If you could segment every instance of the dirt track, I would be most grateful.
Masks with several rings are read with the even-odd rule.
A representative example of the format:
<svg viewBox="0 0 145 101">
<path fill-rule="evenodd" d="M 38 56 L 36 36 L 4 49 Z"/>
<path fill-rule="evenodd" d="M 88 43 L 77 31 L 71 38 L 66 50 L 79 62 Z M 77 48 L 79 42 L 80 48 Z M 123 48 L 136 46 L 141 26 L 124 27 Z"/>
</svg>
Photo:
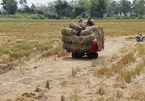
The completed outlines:
<svg viewBox="0 0 145 101">
<path fill-rule="evenodd" d="M 68 56 L 63 57 L 59 58 L 54 56 L 46 59 L 39 60 L 35 59 L 31 59 L 31 60 L 20 65 L 13 70 L 7 73 L 0 75 L 0 101 L 7 100 L 5 99 L 10 99 L 14 100 L 23 96 L 24 97 L 28 99 L 32 99 L 40 101 L 60 101 L 62 95 L 64 95 L 67 100 L 65 101 L 72 101 L 73 98 L 74 100 L 74 95 L 77 95 L 79 100 L 82 101 L 96 101 L 101 100 L 102 96 L 98 94 L 97 93 L 97 89 L 102 86 L 106 89 L 106 94 L 102 97 L 108 99 L 112 97 L 114 92 L 121 88 L 113 88 L 112 85 L 116 82 L 114 78 L 116 76 L 115 75 L 108 79 L 109 78 L 101 77 L 101 78 L 94 76 L 94 71 L 105 66 L 107 67 L 109 65 L 113 62 L 117 61 L 117 57 L 124 53 L 120 51 L 125 47 L 128 49 L 132 49 L 132 48 L 136 43 L 137 42 L 133 39 L 129 39 L 126 37 L 115 37 L 113 38 L 106 38 L 105 43 L 105 49 L 99 53 L 99 58 L 98 58 L 95 63 L 94 60 L 90 60 L 84 57 L 85 58 L 79 59 L 72 59 L 70 55 Z M 127 94 L 133 90 L 129 91 L 127 87 L 124 91 L 125 95 L 121 100 L 123 100 L 127 98 L 129 94 Z M 45 87 L 47 81 L 49 81 L 50 85 L 50 90 Z M 72 75 L 72 70 L 78 68 L 76 73 L 74 77 Z M 38 92 L 34 92 L 37 87 L 41 89 L 42 90 Z M 32 96 L 28 96 L 31 92 Z M 142 76 L 143 81 L 145 80 L 144 76 L 143 78 Z M 131 88 L 131 85 L 127 86 Z M 114 99 L 110 100 L 111 101 Z"/>
</svg>

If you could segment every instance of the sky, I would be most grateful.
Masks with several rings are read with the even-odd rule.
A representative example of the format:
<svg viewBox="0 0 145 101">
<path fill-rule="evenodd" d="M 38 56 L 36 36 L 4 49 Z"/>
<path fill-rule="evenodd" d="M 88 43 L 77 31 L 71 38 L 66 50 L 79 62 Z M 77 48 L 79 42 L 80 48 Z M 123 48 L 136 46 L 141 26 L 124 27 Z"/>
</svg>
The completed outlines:
<svg viewBox="0 0 145 101">
<path fill-rule="evenodd" d="M 42 4 L 48 4 L 46 3 L 51 2 L 55 0 L 27 0 L 28 5 L 32 6 L 31 5 L 32 3 L 36 4 L 40 3 L 39 4 L 41 3 Z M 3 0 L 0 0 L 0 4 L 2 1 Z M 18 1 L 20 0 L 16 0 Z"/>
<path fill-rule="evenodd" d="M 40 3 L 39 4 L 41 3 L 42 4 L 48 4 L 46 3 L 51 2 L 55 0 L 27 0 L 28 5 L 31 5 L 32 3 L 36 4 Z M 16 0 L 18 1 L 20 0 Z"/>
</svg>

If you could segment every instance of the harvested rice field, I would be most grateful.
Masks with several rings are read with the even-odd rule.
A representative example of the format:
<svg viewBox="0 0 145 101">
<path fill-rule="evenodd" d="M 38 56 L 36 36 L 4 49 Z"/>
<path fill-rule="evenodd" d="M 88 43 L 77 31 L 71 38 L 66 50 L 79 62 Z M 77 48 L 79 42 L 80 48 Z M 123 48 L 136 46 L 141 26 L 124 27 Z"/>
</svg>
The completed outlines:
<svg viewBox="0 0 145 101">
<path fill-rule="evenodd" d="M 141 42 L 137 42 L 134 36 L 138 33 L 145 35 L 145 25 L 144 20 L 95 20 L 95 24 L 103 27 L 104 32 L 105 36 L 104 44 L 104 50 L 100 51 L 98 59 L 89 59 L 85 57 L 80 59 L 76 59 L 72 58 L 70 53 L 63 49 L 62 35 L 61 32 L 63 26 L 68 26 L 72 22 L 77 22 L 77 20 L 37 20 L 15 19 L 0 19 L 0 101 L 145 101 L 145 86 L 144 88 L 145 81 L 145 40 Z"/>
</svg>

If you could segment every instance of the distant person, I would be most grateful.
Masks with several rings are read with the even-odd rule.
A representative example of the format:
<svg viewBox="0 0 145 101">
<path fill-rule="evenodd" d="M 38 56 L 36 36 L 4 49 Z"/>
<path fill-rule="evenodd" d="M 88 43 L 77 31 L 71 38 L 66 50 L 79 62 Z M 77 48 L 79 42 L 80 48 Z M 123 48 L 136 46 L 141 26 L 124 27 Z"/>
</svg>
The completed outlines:
<svg viewBox="0 0 145 101">
<path fill-rule="evenodd" d="M 139 35 L 135 36 L 135 37 L 137 41 L 143 41 L 144 40 L 144 36 L 140 33 L 137 34 Z"/>
<path fill-rule="evenodd" d="M 79 36 L 81 35 L 82 27 L 83 23 L 82 19 L 79 19 L 78 23 L 78 27 L 76 31 L 76 35 Z"/>
<path fill-rule="evenodd" d="M 85 30 L 86 26 L 86 25 L 81 18 L 78 22 L 78 26 L 82 29 L 80 30 Z"/>
<path fill-rule="evenodd" d="M 81 35 L 81 31 L 82 31 L 81 27 L 78 27 L 76 31 L 76 35 L 79 36 Z"/>
<path fill-rule="evenodd" d="M 86 24 L 86 26 L 91 26 L 95 25 L 95 24 L 92 18 L 90 17 L 89 16 Z"/>
<path fill-rule="evenodd" d="M 78 24 L 79 27 L 82 27 L 83 23 L 82 19 L 79 19 Z"/>
</svg>

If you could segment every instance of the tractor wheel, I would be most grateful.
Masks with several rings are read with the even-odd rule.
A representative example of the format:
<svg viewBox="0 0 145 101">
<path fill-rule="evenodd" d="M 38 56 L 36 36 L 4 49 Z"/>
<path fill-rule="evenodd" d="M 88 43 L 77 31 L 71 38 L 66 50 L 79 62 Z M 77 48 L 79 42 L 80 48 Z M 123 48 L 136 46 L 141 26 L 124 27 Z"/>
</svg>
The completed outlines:
<svg viewBox="0 0 145 101">
<path fill-rule="evenodd" d="M 98 53 L 93 53 L 93 55 L 95 59 L 98 58 Z"/>
<path fill-rule="evenodd" d="M 93 59 L 93 57 L 92 53 L 87 53 L 87 57 L 90 59 Z"/>
<path fill-rule="evenodd" d="M 83 55 L 83 53 L 75 52 L 73 53 L 72 54 L 72 58 L 81 58 Z"/>
<path fill-rule="evenodd" d="M 87 57 L 90 59 L 96 59 L 98 57 L 98 53 L 97 53 L 89 52 L 91 53 L 87 53 Z"/>
</svg>

